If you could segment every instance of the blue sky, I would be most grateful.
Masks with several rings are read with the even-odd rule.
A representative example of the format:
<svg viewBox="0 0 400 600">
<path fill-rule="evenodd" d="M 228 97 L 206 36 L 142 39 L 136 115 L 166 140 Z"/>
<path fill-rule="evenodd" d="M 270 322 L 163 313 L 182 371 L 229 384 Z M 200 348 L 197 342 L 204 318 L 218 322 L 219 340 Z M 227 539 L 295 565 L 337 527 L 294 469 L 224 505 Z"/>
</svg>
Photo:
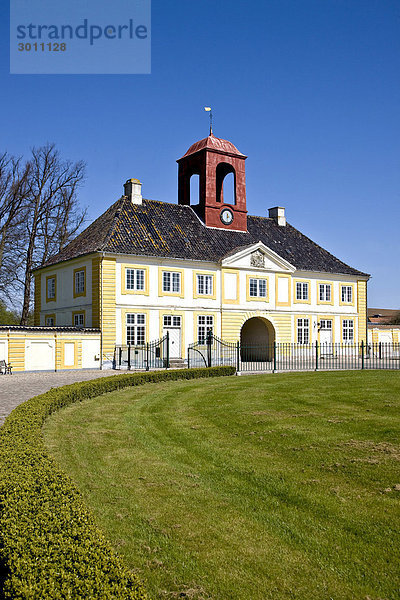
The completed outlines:
<svg viewBox="0 0 400 600">
<path fill-rule="evenodd" d="M 125 179 L 137 176 L 143 183 L 143 197 L 177 202 L 177 160 L 195 140 L 207 136 L 208 122 L 203 106 L 213 106 L 215 135 L 231 140 L 248 158 L 246 162 L 248 213 L 266 216 L 269 206 L 285 205 L 289 222 L 350 265 L 372 274 L 369 286 L 369 306 L 400 308 L 400 178 L 399 174 L 400 70 L 400 2 L 387 0 L 250 0 L 152 1 L 152 73 L 148 75 L 9 75 L 9 12 L 3 1 L 0 12 L 0 149 L 17 154 L 27 153 L 31 146 L 54 141 L 66 158 L 86 160 L 89 173 L 80 197 L 93 219 L 121 195 Z"/>
</svg>

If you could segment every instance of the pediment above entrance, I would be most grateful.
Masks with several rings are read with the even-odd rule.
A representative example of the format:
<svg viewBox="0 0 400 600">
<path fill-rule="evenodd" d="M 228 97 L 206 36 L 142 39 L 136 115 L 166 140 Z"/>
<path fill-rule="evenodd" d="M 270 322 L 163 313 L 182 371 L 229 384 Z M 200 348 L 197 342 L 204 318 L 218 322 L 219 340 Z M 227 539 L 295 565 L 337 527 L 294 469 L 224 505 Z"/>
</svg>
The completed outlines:
<svg viewBox="0 0 400 600">
<path fill-rule="evenodd" d="M 253 269 L 258 269 L 267 271 L 291 273 L 295 271 L 295 267 L 261 242 L 252 245 L 238 248 L 226 255 L 221 262 L 222 266 L 234 268 Z"/>
</svg>

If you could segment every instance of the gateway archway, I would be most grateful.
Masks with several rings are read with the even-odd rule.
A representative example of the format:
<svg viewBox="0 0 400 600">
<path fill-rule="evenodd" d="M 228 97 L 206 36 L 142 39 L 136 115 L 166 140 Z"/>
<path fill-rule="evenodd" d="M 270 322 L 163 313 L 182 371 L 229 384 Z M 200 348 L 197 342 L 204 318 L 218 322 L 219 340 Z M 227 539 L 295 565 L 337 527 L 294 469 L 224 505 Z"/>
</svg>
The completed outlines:
<svg viewBox="0 0 400 600">
<path fill-rule="evenodd" d="M 258 317 L 252 317 L 245 322 L 242 327 L 240 337 L 241 357 L 241 361 L 264 362 L 272 360 L 273 354 L 273 344 L 275 340 L 275 331 L 273 325 L 266 319 Z"/>
</svg>

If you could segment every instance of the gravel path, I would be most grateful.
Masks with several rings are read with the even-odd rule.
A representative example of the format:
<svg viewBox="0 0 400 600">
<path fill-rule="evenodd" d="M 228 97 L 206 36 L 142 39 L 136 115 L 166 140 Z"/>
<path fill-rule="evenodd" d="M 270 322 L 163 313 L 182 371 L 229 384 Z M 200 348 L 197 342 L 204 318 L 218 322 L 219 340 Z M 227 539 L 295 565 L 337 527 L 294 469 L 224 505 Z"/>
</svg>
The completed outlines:
<svg viewBox="0 0 400 600">
<path fill-rule="evenodd" d="M 0 427 L 4 422 L 6 416 L 17 406 L 30 398 L 45 392 L 54 387 L 58 387 L 76 382 L 88 380 L 106 376 L 110 376 L 121 374 L 121 371 L 105 370 L 69 370 L 71 371 L 52 372 L 18 373 L 11 375 L 0 375 Z"/>
</svg>

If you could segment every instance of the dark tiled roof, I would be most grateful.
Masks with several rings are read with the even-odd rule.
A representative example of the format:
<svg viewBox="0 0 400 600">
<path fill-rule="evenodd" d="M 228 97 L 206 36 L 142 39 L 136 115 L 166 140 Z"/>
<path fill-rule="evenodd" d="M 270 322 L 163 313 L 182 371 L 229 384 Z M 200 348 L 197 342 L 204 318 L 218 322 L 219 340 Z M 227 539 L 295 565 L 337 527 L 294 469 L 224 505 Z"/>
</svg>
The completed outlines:
<svg viewBox="0 0 400 600">
<path fill-rule="evenodd" d="M 260 241 L 290 263 L 300 270 L 358 275 L 367 275 L 350 267 L 313 242 L 289 224 L 284 227 L 278 226 L 272 218 L 248 216 L 248 232 L 239 232 L 208 228 L 199 219 L 191 207 L 144 199 L 142 205 L 134 205 L 127 197 L 122 197 L 58 254 L 50 259 L 45 265 L 50 265 L 96 251 L 149 256 L 178 258 L 217 262 L 234 250 L 249 246 Z"/>
</svg>

